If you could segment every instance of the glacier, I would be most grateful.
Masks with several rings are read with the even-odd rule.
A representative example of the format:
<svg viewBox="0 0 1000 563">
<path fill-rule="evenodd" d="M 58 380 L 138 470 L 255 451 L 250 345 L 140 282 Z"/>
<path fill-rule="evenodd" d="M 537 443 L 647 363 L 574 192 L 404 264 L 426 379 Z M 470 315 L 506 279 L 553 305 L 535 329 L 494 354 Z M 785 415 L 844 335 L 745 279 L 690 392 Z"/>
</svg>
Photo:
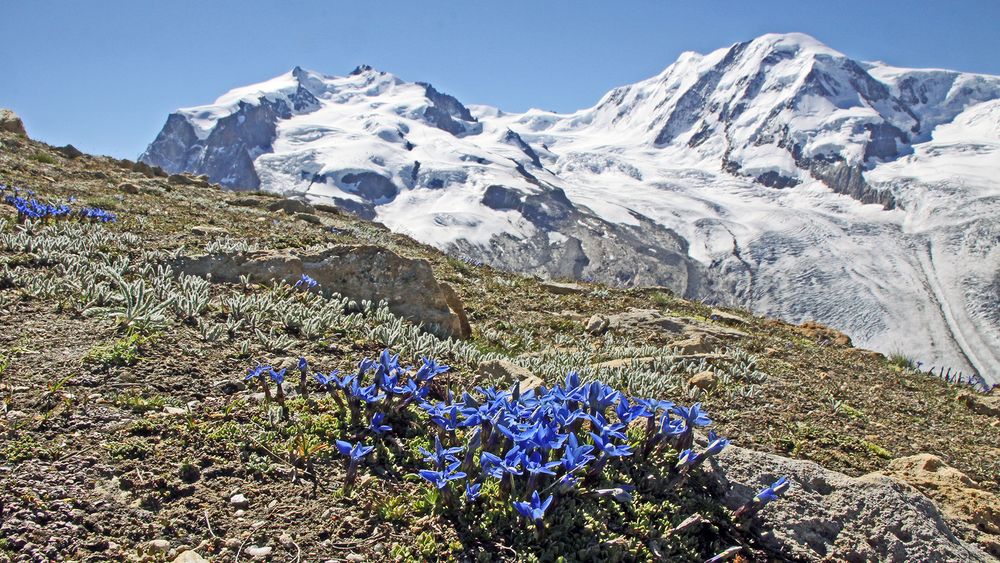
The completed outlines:
<svg viewBox="0 0 1000 563">
<path fill-rule="evenodd" d="M 1000 380 L 1000 77 L 933 69 L 906 69 L 854 60 L 804 34 L 770 34 L 706 54 L 686 52 L 657 76 L 612 90 L 592 107 L 564 115 L 535 109 L 519 113 L 463 103 L 425 83 L 407 81 L 364 65 L 345 76 L 329 76 L 299 68 L 262 83 L 232 90 L 209 105 L 177 110 L 140 159 L 170 171 L 203 174 L 232 189 L 262 189 L 317 202 L 331 203 L 458 256 L 544 277 L 594 280 L 616 285 L 658 285 L 685 297 L 738 306 L 793 322 L 815 320 L 845 331 L 857 345 L 915 357 L 925 369 L 935 366 Z"/>
</svg>

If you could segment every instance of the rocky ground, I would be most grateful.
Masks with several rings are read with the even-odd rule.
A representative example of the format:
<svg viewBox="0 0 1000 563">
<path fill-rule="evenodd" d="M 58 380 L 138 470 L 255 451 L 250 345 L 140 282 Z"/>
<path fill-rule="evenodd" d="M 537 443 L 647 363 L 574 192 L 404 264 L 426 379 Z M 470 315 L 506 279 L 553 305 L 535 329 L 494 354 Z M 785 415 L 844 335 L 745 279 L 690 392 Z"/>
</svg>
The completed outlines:
<svg viewBox="0 0 1000 563">
<path fill-rule="evenodd" d="M 10 206 L 0 205 L 0 235 L 14 237 L 0 251 L 0 560 L 182 560 L 545 560 L 561 553 L 566 560 L 704 560 L 734 545 L 743 560 L 788 559 L 974 560 L 1000 556 L 998 397 L 950 384 L 872 352 L 852 348 L 845 336 L 819 325 L 797 326 L 682 300 L 661 289 L 618 290 L 590 284 L 554 283 L 465 263 L 345 213 L 256 194 L 227 193 L 198 178 L 164 175 L 146 166 L 45 146 L 7 125 L 0 127 L 0 183 L 114 211 L 118 223 L 66 234 L 49 248 L 32 242 L 59 238 L 50 226 L 23 233 Z M 351 368 L 387 346 L 411 359 L 428 353 L 453 366 L 438 392 L 492 382 L 536 379 L 550 386 L 572 368 L 641 395 L 705 404 L 717 431 L 737 444 L 699 474 L 691 494 L 639 499 L 631 509 L 595 504 L 595 521 L 567 524 L 567 536 L 536 538 L 511 518 L 435 510 L 415 473 L 420 458 L 407 451 L 364 466 L 354 492 L 344 494 L 345 464 L 328 445 L 344 428 L 332 403 L 305 401 L 289 386 L 293 424 L 278 424 L 242 378 L 257 361 L 291 366 L 300 354 L 322 370 Z M 158 313 L 130 314 L 100 287 L 105 270 L 149 284 L 153 291 L 205 300 L 187 311 L 176 302 Z M 731 511 L 781 474 L 794 481 L 789 493 L 750 522 L 735 522 Z M 344 303 L 334 303 L 273 284 L 271 278 L 292 282 L 308 271 L 342 291 Z M 183 287 L 177 273 L 204 274 L 206 259 L 230 264 L 231 275 Z M 696 512 L 707 522 L 685 534 L 670 534 L 670 528 Z M 433 317 L 423 333 L 413 325 Z M 384 310 L 364 301 L 387 300 Z M 156 271 L 171 265 L 174 278 Z"/>
</svg>

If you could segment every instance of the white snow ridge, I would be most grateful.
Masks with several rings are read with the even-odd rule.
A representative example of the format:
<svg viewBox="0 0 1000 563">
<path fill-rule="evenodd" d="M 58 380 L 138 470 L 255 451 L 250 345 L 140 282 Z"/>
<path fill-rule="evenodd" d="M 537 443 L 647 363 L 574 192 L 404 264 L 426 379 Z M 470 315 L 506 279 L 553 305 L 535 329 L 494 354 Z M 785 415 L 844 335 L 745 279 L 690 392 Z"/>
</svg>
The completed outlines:
<svg viewBox="0 0 1000 563">
<path fill-rule="evenodd" d="M 451 253 L 510 269 L 549 276 L 596 280 L 618 285 L 662 285 L 688 297 L 740 305 L 794 322 L 814 319 L 847 332 L 858 345 L 886 352 L 901 351 L 924 362 L 1000 380 L 1000 77 L 935 70 L 904 69 L 855 61 L 807 36 L 771 34 L 704 55 L 687 52 L 657 76 L 610 91 L 595 106 L 566 115 L 536 110 L 515 114 L 484 106 L 467 106 L 427 84 L 408 82 L 363 65 L 344 78 L 298 69 L 263 83 L 233 90 L 210 105 L 176 111 L 141 159 L 169 170 L 202 173 L 234 189 L 263 189 L 335 204 Z"/>
</svg>

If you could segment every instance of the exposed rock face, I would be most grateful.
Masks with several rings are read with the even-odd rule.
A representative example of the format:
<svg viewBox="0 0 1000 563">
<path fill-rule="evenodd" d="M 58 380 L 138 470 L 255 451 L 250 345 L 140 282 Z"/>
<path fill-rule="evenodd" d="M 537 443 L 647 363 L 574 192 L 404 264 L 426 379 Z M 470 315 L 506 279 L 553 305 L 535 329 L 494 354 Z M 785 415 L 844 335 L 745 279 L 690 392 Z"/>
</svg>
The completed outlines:
<svg viewBox="0 0 1000 563">
<path fill-rule="evenodd" d="M 241 275 L 247 275 L 256 281 L 281 280 L 293 283 L 305 273 L 316 280 L 323 289 L 337 292 L 354 300 L 387 301 L 392 312 L 424 327 L 427 331 L 442 337 L 467 338 L 471 333 L 467 320 L 463 323 L 464 311 L 456 295 L 448 293 L 434 277 L 430 265 L 426 261 L 404 258 L 382 247 L 366 245 L 338 245 L 320 252 L 297 254 L 282 251 L 272 252 L 265 251 L 231 255 L 207 255 L 181 258 L 175 265 L 175 269 L 190 275 L 212 275 L 213 281 L 238 282 Z"/>
<path fill-rule="evenodd" d="M 0 108 L 0 131 L 3 131 L 17 134 L 27 136 L 27 134 L 22 120 L 16 113 L 8 109 Z"/>
<path fill-rule="evenodd" d="M 794 328 L 796 331 L 815 341 L 833 344 L 840 346 L 852 346 L 851 338 L 841 332 L 823 325 L 814 321 L 807 321 Z"/>
<path fill-rule="evenodd" d="M 239 102 L 237 111 L 220 119 L 206 138 L 200 138 L 189 120 L 177 113 L 170 115 L 164 127 L 145 153 L 139 158 L 143 162 L 158 166 L 171 173 L 187 172 L 207 175 L 212 182 L 234 189 L 258 189 L 260 182 L 252 160 L 262 153 L 271 152 L 278 120 L 290 118 L 294 111 L 306 111 L 315 106 L 316 100 L 308 90 L 301 87 L 290 99 L 291 104 L 284 99 L 270 100 L 264 97 L 256 103 Z"/>
<path fill-rule="evenodd" d="M 452 96 L 438 92 L 431 84 L 418 82 L 417 84 L 425 87 L 425 94 L 430 103 L 424 112 L 424 117 L 427 122 L 440 129 L 457 136 L 461 136 L 469 134 L 479 134 L 482 130 L 482 126 L 464 105 Z"/>
<path fill-rule="evenodd" d="M 495 236 L 487 248 L 460 240 L 452 245 L 456 255 L 467 255 L 491 264 L 509 264 L 518 270 L 551 278 L 593 279 L 614 285 L 662 285 L 679 295 L 691 296 L 704 294 L 715 295 L 720 289 L 706 267 L 688 256 L 686 241 L 675 232 L 633 212 L 637 225 L 613 223 L 599 218 L 588 209 L 570 202 L 564 191 L 538 182 L 540 190 L 534 193 L 527 193 L 502 185 L 492 185 L 487 188 L 481 201 L 487 207 L 500 211 L 516 211 L 536 228 L 536 234 L 524 240 L 507 235 Z M 522 166 L 522 172 L 533 178 Z"/>
<path fill-rule="evenodd" d="M 780 500 L 765 507 L 758 516 L 761 530 L 760 540 L 765 547 L 790 559 L 861 562 L 870 561 L 990 561 L 989 556 L 976 547 L 961 540 L 955 536 L 932 501 L 909 486 L 889 477 L 872 475 L 856 478 L 825 469 L 816 464 L 730 446 L 722 453 L 714 466 L 726 488 L 724 503 L 732 509 L 740 506 L 780 476 L 788 476 L 792 484 L 790 489 Z"/>
<path fill-rule="evenodd" d="M 977 538 L 994 557 L 1000 557 L 1000 497 L 993 493 L 986 491 L 960 471 L 947 465 L 938 457 L 931 454 L 920 454 L 892 460 L 885 474 L 911 485 L 935 501 L 945 516 L 955 521 L 957 526 L 968 533 L 968 537 Z"/>
</svg>

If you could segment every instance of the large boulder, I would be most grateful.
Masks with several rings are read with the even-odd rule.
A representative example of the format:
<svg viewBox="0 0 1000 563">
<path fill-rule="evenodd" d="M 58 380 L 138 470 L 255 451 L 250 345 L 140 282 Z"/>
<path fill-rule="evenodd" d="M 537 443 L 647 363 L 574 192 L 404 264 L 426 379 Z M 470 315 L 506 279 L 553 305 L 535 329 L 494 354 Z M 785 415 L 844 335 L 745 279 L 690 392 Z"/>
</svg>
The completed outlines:
<svg viewBox="0 0 1000 563">
<path fill-rule="evenodd" d="M 967 537 L 977 539 L 994 557 L 1000 557 L 1000 496 L 985 490 L 962 472 L 948 465 L 940 457 L 930 454 L 918 454 L 893 460 L 884 473 L 914 487 L 935 501 L 942 512 L 956 524 L 956 528 L 967 533 Z"/>
<path fill-rule="evenodd" d="M 0 131 L 9 132 L 25 136 L 27 135 L 23 122 L 19 116 L 13 111 L 8 109 L 0 108 Z"/>
<path fill-rule="evenodd" d="M 353 300 L 386 301 L 392 312 L 422 326 L 426 331 L 441 337 L 467 338 L 471 333 L 460 299 L 435 279 L 429 263 L 423 260 L 405 258 L 385 248 L 371 245 L 335 245 L 320 252 L 296 253 L 289 251 L 262 251 L 247 253 L 206 255 L 180 258 L 174 268 L 189 275 L 212 275 L 212 281 L 237 282 L 243 274 L 256 281 L 282 280 L 293 283 L 305 273 L 317 281 L 321 288 L 337 292 Z"/>
<path fill-rule="evenodd" d="M 890 477 L 876 474 L 855 478 L 823 468 L 814 463 L 736 447 L 728 447 L 713 464 L 725 489 L 723 501 L 729 508 L 736 508 L 751 499 L 758 490 L 787 475 L 792 485 L 783 497 L 764 508 L 750 525 L 758 530 L 762 546 L 786 559 L 862 562 L 868 561 L 990 561 L 989 556 L 975 546 L 965 542 L 955 536 L 932 501 L 908 485 Z"/>
</svg>

